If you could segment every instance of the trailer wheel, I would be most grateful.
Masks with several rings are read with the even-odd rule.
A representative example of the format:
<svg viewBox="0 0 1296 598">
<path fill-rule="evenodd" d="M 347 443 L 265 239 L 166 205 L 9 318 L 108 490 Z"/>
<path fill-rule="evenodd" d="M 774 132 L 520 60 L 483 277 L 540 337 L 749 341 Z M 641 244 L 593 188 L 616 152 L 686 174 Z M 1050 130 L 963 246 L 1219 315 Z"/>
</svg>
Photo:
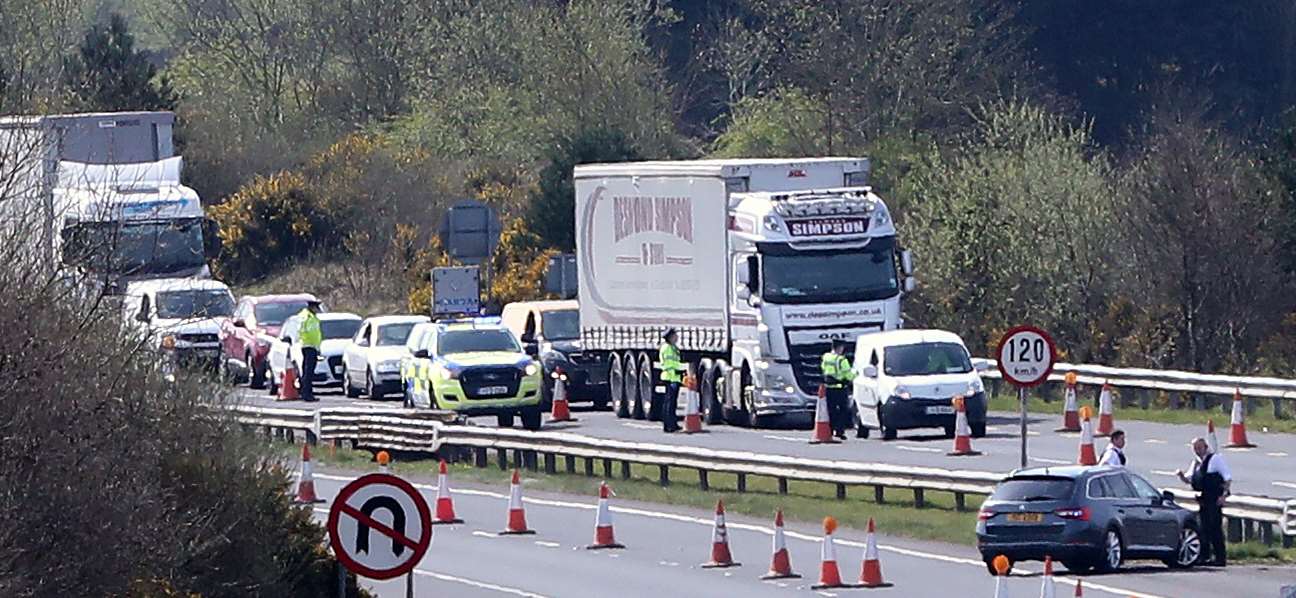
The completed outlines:
<svg viewBox="0 0 1296 598">
<path fill-rule="evenodd" d="M 621 355 L 614 352 L 609 354 L 609 371 L 608 375 L 609 385 L 609 393 L 617 418 L 628 418 L 630 414 L 629 406 L 625 383 L 625 372 Z"/>
<path fill-rule="evenodd" d="M 647 351 L 639 354 L 638 378 L 639 390 L 636 405 L 636 419 L 651 419 L 654 414 L 650 413 L 654 395 L 654 380 L 652 360 Z"/>
</svg>

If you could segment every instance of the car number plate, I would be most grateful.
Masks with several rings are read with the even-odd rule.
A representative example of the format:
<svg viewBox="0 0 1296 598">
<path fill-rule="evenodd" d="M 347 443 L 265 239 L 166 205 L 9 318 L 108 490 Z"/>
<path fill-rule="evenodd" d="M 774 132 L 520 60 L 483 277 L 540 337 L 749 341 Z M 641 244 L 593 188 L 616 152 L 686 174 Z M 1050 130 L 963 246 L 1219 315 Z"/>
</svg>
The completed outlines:
<svg viewBox="0 0 1296 598">
<path fill-rule="evenodd" d="M 951 406 L 927 406 L 925 412 L 929 415 L 939 415 L 954 414 L 954 408 Z"/>
<path fill-rule="evenodd" d="M 508 390 L 508 386 L 487 386 L 481 388 L 477 393 L 481 395 L 498 395 L 507 394 Z"/>
<path fill-rule="evenodd" d="M 1009 522 L 1019 522 L 1038 523 L 1043 521 L 1043 513 L 1008 513 L 1006 517 Z"/>
</svg>

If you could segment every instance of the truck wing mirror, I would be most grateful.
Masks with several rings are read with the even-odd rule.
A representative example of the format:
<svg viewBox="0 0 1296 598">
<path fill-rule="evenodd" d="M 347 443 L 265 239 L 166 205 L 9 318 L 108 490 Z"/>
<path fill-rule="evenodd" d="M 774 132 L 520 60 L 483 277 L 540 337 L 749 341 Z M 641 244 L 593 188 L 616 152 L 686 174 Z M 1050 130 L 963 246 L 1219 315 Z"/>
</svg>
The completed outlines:
<svg viewBox="0 0 1296 598">
<path fill-rule="evenodd" d="M 744 261 L 743 267 L 738 268 L 735 273 L 738 284 L 746 288 L 750 283 L 750 273 Z"/>
<path fill-rule="evenodd" d="M 900 254 L 902 271 L 907 276 L 912 275 L 914 270 L 912 254 L 909 250 L 902 250 Z"/>
<path fill-rule="evenodd" d="M 736 296 L 739 300 L 744 301 L 749 301 L 752 296 L 750 289 L 747 286 L 739 284 L 735 289 Z"/>
<path fill-rule="evenodd" d="M 904 291 L 907 293 L 911 293 L 915 291 L 917 284 L 917 279 L 911 276 L 904 278 Z"/>
</svg>

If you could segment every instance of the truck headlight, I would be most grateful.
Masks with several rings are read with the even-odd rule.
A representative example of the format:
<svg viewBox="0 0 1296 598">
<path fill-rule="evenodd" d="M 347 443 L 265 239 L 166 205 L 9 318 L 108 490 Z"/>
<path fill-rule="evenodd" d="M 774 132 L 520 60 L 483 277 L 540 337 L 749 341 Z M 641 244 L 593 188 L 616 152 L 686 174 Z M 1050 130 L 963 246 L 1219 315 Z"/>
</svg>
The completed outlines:
<svg viewBox="0 0 1296 598">
<path fill-rule="evenodd" d="M 164 351 L 173 351 L 176 347 L 176 337 L 173 335 L 164 335 L 160 341 L 160 349 Z"/>
</svg>

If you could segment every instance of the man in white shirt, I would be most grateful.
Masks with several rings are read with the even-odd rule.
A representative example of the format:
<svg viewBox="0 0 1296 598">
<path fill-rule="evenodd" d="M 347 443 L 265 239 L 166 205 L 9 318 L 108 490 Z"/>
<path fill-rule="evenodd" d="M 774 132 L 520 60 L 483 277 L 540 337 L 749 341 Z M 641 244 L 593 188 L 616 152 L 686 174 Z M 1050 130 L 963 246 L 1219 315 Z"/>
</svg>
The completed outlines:
<svg viewBox="0 0 1296 598">
<path fill-rule="evenodd" d="M 1198 492 L 1199 518 L 1203 540 L 1202 562 L 1224 567 L 1226 562 L 1226 550 L 1222 524 L 1222 509 L 1230 493 L 1231 481 L 1231 472 L 1221 454 L 1209 452 L 1208 446 L 1204 438 L 1194 438 L 1192 445 L 1195 455 L 1191 475 L 1187 475 L 1181 470 L 1176 472 L 1181 481 L 1190 485 Z"/>
<path fill-rule="evenodd" d="M 1117 429 L 1112 432 L 1110 436 L 1109 443 L 1099 462 L 1100 466 L 1125 467 L 1127 461 L 1123 451 L 1125 444 L 1125 434 L 1123 430 Z"/>
</svg>

